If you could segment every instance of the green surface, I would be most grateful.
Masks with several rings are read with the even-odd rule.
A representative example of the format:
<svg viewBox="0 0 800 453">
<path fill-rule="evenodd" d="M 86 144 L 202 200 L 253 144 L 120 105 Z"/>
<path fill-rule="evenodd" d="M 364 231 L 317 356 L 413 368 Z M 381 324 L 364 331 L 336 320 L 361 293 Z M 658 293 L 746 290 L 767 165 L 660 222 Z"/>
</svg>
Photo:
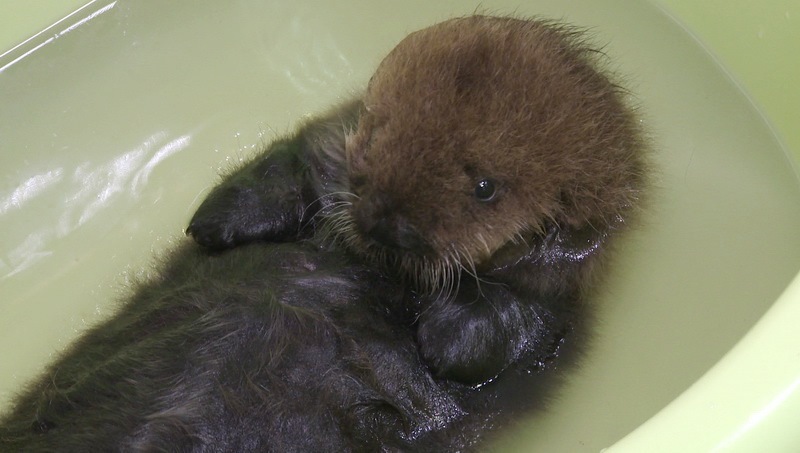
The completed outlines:
<svg viewBox="0 0 800 453">
<path fill-rule="evenodd" d="M 0 29 L 0 54 L 10 49 L 62 19 L 91 0 L 3 0 L 0 4 L 0 21 L 2 25 Z"/>
<path fill-rule="evenodd" d="M 685 24 L 728 69 L 760 106 L 788 145 L 796 161 L 800 162 L 800 62 L 800 1 L 792 0 L 752 1 L 742 0 L 659 0 L 662 4 Z"/>
</svg>

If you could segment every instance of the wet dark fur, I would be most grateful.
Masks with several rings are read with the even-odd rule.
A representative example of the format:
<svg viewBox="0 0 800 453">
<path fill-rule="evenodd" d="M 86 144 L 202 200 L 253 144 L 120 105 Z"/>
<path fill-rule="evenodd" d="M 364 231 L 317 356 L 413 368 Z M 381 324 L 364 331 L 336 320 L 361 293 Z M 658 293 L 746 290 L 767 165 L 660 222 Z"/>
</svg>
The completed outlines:
<svg viewBox="0 0 800 453">
<path fill-rule="evenodd" d="M 185 243 L 159 267 L 156 278 L 139 283 L 133 296 L 114 317 L 87 332 L 19 398 L 13 410 L 0 419 L 0 451 L 120 451 L 297 452 L 334 451 L 455 450 L 474 440 L 463 435 L 484 423 L 477 415 L 480 403 L 468 388 L 435 381 L 419 359 L 405 308 L 407 293 L 373 270 L 303 244 L 251 245 L 212 258 Z"/>
<path fill-rule="evenodd" d="M 643 169 L 636 129 L 615 85 L 593 70 L 591 52 L 572 31 L 546 23 L 477 17 L 447 22 L 410 36 L 383 62 L 364 97 L 303 126 L 295 135 L 274 143 L 260 156 L 227 177 L 202 203 L 187 231 L 213 254 L 183 246 L 168 257 L 155 279 L 141 283 L 118 315 L 87 333 L 22 396 L 0 422 L 0 450 L 50 451 L 54 450 L 191 451 L 440 451 L 469 449 L 493 423 L 495 397 L 513 368 L 524 371 L 546 369 L 587 317 L 584 297 L 611 237 L 623 228 L 639 194 Z M 527 70 L 492 79 L 510 65 Z M 533 93 L 521 79 L 530 75 L 537 85 Z M 491 180 L 490 197 L 475 187 Z M 500 43 L 512 43 L 510 54 Z"/>
</svg>

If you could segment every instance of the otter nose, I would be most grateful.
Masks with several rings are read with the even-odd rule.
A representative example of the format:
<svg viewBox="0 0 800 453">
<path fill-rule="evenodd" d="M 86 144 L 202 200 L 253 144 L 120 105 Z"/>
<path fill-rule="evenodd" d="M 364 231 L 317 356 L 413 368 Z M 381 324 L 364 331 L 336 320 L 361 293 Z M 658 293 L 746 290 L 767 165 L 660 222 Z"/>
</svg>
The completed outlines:
<svg viewBox="0 0 800 453">
<path fill-rule="evenodd" d="M 425 248 L 426 244 L 422 237 L 418 235 L 403 217 L 394 215 L 389 217 L 380 217 L 372 226 L 367 233 L 370 238 L 382 245 L 407 251 L 421 251 Z"/>
<path fill-rule="evenodd" d="M 361 234 L 375 242 L 386 247 L 415 252 L 425 252 L 428 248 L 428 244 L 407 219 L 396 211 L 395 205 L 382 197 L 378 197 L 358 204 L 354 212 L 354 218 L 357 228 Z"/>
</svg>

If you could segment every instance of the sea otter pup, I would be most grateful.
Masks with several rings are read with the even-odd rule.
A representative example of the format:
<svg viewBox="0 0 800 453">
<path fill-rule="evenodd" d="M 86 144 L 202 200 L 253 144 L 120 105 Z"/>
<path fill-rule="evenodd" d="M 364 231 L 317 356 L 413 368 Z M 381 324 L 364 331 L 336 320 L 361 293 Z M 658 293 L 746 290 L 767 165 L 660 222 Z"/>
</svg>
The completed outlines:
<svg viewBox="0 0 800 453">
<path fill-rule="evenodd" d="M 634 115 L 624 100 L 625 92 L 603 73 L 597 53 L 575 29 L 549 22 L 505 17 L 470 16 L 447 21 L 411 34 L 399 43 L 380 64 L 362 97 L 304 126 L 293 136 L 273 144 L 261 155 L 225 179 L 200 206 L 187 230 L 200 244 L 218 251 L 256 240 L 289 241 L 309 237 L 335 244 L 339 249 L 402 279 L 415 289 L 416 336 L 422 356 L 439 377 L 471 384 L 486 383 L 515 361 L 537 364 L 553 355 L 562 337 L 582 319 L 582 299 L 608 249 L 609 240 L 627 225 L 640 200 L 646 173 L 643 141 Z"/>
<path fill-rule="evenodd" d="M 199 243 L 220 253 L 208 254 L 186 243 L 168 255 L 154 277 L 139 284 L 115 316 L 86 333 L 26 391 L 0 420 L 0 450 L 16 451 L 456 451 L 470 450 L 493 423 L 496 383 L 475 389 L 514 363 L 528 370 L 554 357 L 565 334 L 582 318 L 581 297 L 612 237 L 624 227 L 640 196 L 644 171 L 639 132 L 618 88 L 596 69 L 596 54 L 571 29 L 544 22 L 507 18 L 469 17 L 448 21 L 408 36 L 381 64 L 362 98 L 310 123 L 226 179 L 199 208 L 187 230 Z"/>
</svg>

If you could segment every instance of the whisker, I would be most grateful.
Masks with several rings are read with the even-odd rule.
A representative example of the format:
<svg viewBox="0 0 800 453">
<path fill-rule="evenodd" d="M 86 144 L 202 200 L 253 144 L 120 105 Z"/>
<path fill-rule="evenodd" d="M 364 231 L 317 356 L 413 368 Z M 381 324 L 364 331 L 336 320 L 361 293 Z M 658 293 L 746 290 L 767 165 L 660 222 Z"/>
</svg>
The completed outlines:
<svg viewBox="0 0 800 453">
<path fill-rule="evenodd" d="M 301 219 L 304 219 L 299 228 L 303 229 L 319 219 L 319 217 L 327 217 L 331 215 L 343 205 L 349 205 L 351 202 L 347 199 L 357 197 L 353 194 L 346 191 L 339 191 L 322 194 L 318 197 L 306 205 L 301 214 Z M 310 208 L 316 205 L 322 205 L 315 214 L 306 219 L 307 213 Z M 330 201 L 325 201 L 329 199 L 333 199 Z"/>
</svg>

